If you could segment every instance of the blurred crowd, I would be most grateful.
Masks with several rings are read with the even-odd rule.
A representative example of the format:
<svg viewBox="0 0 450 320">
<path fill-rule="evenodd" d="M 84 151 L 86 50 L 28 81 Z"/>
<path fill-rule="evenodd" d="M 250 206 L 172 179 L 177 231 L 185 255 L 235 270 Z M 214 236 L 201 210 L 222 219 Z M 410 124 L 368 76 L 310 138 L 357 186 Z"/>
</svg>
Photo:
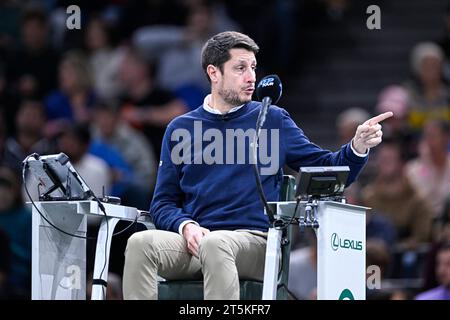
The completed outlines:
<svg viewBox="0 0 450 320">
<path fill-rule="evenodd" d="M 43 155 L 64 152 L 96 195 L 106 194 L 121 197 L 122 204 L 146 210 L 150 205 L 158 164 L 162 137 L 168 123 L 175 117 L 198 107 L 210 88 L 200 64 L 200 51 L 205 40 L 219 31 L 234 30 L 249 34 L 261 47 L 259 72 L 267 70 L 289 74 L 286 69 L 295 54 L 293 14 L 298 8 L 296 1 L 284 0 L 250 1 L 178 0 L 151 0 L 78 1 L 81 11 L 81 29 L 69 30 L 66 25 L 68 1 L 12 1 L 0 2 L 0 298 L 30 298 L 31 276 L 31 216 L 22 187 L 22 161 L 33 152 Z M 379 265 L 382 271 L 382 288 L 368 292 L 368 297 L 376 299 L 450 298 L 450 160 L 449 156 L 450 120 L 450 14 L 446 37 L 417 44 L 411 52 L 410 63 L 413 76 L 402 83 L 388 84 L 380 92 L 378 102 L 372 111 L 354 108 L 343 111 L 337 118 L 339 143 L 346 143 L 353 137 L 356 127 L 373 115 L 386 111 L 394 111 L 394 116 L 383 123 L 385 135 L 383 144 L 370 152 L 370 161 L 359 178 L 347 191 L 347 202 L 372 207 L 367 216 L 367 265 Z M 314 236 L 298 240 L 292 253 L 290 290 L 299 299 L 315 298 L 315 252 Z M 342 14 L 348 0 L 317 1 L 325 9 L 314 14 Z M 119 284 L 124 260 L 118 259 L 116 267 L 111 267 Z M 112 256 L 123 256 L 124 240 L 113 249 Z M 416 296 L 421 292 L 436 288 L 442 291 Z M 121 297 L 118 283 L 114 297 Z"/>
<path fill-rule="evenodd" d="M 359 177 L 345 192 L 348 203 L 369 207 L 366 230 L 366 267 L 375 265 L 380 268 L 380 287 L 367 291 L 367 299 L 401 299 L 450 300 L 450 94 L 449 87 L 450 73 L 450 7 L 448 8 L 446 22 L 446 33 L 442 38 L 416 43 L 410 54 L 411 78 L 399 83 L 388 84 L 380 90 L 377 103 L 372 110 L 350 108 L 342 111 L 336 119 L 339 143 L 343 144 L 352 139 L 357 126 L 373 116 L 388 111 L 393 111 L 394 116 L 383 122 L 383 143 L 370 153 L 369 161 Z M 314 236 L 304 236 L 297 241 L 301 244 L 291 255 L 290 291 L 299 299 L 314 299 L 316 294 L 316 245 Z"/>
<path fill-rule="evenodd" d="M 28 199 L 22 187 L 22 161 L 33 152 L 42 155 L 65 152 L 75 168 L 97 196 L 107 195 L 119 197 L 122 204 L 144 210 L 148 209 L 152 197 L 163 134 L 168 123 L 175 117 L 198 107 L 209 90 L 209 84 L 200 64 L 200 53 L 204 42 L 214 34 L 227 30 L 242 30 L 241 23 L 261 32 L 253 22 L 263 17 L 257 3 L 236 1 L 208 1 L 200 0 L 144 1 L 128 0 L 106 1 L 74 1 L 80 9 L 76 17 L 77 11 L 66 12 L 72 1 L 21 1 L 9 0 L 0 2 L 0 185 L 1 189 L 0 228 L 0 297 L 30 298 L 31 228 L 30 208 L 24 204 Z M 120 277 L 123 267 L 123 251 L 129 232 L 114 238 L 111 268 Z M 79 17 L 81 29 L 68 29 L 67 20 L 75 22 Z M 248 17 L 242 14 L 241 9 L 254 9 L 255 15 Z M 266 11 L 276 5 L 278 1 L 268 1 Z M 37 200 L 38 190 L 30 189 L 29 193 Z M 94 236 L 97 225 L 94 221 L 89 227 Z M 93 253 L 88 248 L 88 262 L 92 264 Z M 35 189 L 37 184 L 27 180 L 26 185 Z"/>
</svg>

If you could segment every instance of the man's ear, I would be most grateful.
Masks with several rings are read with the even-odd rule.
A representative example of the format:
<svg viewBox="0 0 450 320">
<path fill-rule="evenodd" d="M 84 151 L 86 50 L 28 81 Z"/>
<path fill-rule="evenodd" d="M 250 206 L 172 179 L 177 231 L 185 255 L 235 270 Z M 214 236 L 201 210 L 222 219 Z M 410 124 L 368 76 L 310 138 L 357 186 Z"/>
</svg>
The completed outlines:
<svg viewBox="0 0 450 320">
<path fill-rule="evenodd" d="M 220 70 L 217 67 L 210 64 L 210 65 L 207 66 L 207 73 L 211 81 L 211 83 L 216 83 L 219 81 L 221 74 Z"/>
</svg>

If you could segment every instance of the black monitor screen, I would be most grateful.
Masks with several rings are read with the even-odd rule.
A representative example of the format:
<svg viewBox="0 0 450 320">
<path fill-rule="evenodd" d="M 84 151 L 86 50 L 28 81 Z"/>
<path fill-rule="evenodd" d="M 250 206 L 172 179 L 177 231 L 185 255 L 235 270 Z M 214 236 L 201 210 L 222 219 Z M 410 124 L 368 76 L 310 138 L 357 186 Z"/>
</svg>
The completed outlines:
<svg viewBox="0 0 450 320">
<path fill-rule="evenodd" d="M 37 157 L 30 157 L 27 162 L 28 167 L 38 183 L 39 195 L 40 200 L 87 200 L 90 196 L 90 189 L 71 164 L 68 157 L 63 153 L 43 156 Z"/>
<path fill-rule="evenodd" d="M 337 166 L 333 167 L 301 167 L 297 181 L 296 198 L 321 197 L 338 196 L 342 196 L 347 181 L 349 170 L 349 166 Z"/>
</svg>

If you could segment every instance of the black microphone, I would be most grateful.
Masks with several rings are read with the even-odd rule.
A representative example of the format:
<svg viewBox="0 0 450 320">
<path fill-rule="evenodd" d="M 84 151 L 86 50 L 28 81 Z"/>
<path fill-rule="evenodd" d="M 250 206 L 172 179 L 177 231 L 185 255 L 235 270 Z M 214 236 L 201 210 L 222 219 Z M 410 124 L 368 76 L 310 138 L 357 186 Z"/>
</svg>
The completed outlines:
<svg viewBox="0 0 450 320">
<path fill-rule="evenodd" d="M 269 75 L 264 77 L 258 84 L 256 90 L 257 98 L 262 101 L 262 105 L 259 117 L 258 118 L 257 128 L 261 128 L 263 126 L 269 108 L 272 103 L 275 104 L 279 101 L 282 93 L 282 84 L 280 79 L 277 75 L 273 74 L 274 75 Z"/>
</svg>

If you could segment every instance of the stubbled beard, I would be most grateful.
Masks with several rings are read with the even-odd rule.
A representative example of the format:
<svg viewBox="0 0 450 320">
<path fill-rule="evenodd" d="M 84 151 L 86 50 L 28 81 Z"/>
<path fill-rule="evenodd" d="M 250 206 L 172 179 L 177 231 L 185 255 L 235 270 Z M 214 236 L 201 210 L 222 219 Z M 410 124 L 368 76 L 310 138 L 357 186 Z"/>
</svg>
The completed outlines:
<svg viewBox="0 0 450 320">
<path fill-rule="evenodd" d="M 220 89 L 218 92 L 224 101 L 230 105 L 234 106 L 238 106 L 250 101 L 250 99 L 244 100 L 241 99 L 236 91 L 232 90 Z"/>
</svg>

